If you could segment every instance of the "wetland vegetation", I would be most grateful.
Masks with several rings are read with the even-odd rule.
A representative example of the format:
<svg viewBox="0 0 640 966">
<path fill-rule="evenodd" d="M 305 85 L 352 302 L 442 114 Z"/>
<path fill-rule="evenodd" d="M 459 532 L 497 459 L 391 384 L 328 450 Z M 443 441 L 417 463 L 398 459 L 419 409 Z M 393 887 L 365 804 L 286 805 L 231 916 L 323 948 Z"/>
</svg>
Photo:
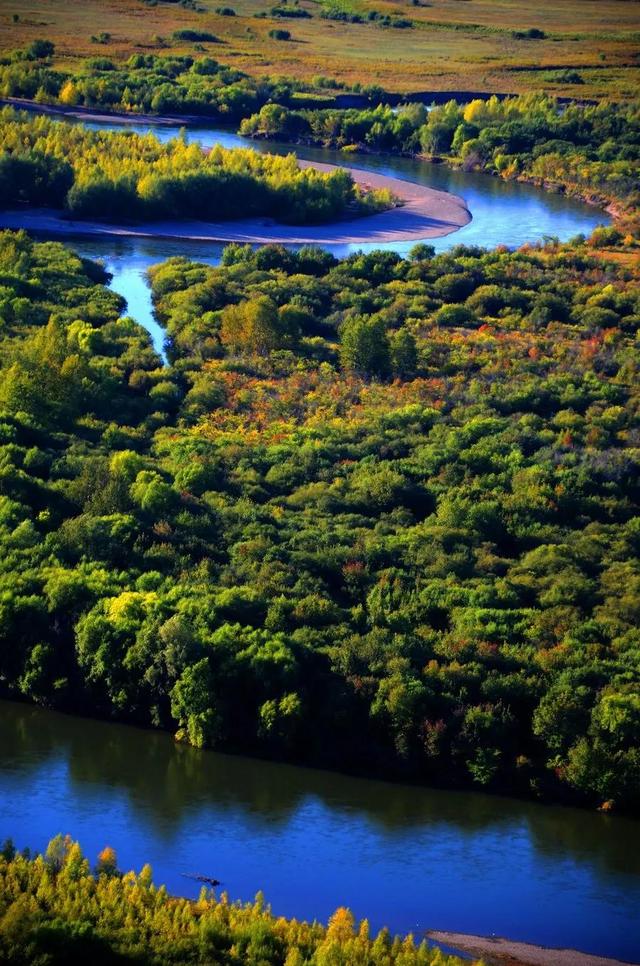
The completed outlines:
<svg viewBox="0 0 640 966">
<path fill-rule="evenodd" d="M 185 756 L 218 749 L 455 789 L 454 796 L 478 789 L 638 816 L 640 780 L 640 598 L 638 169 L 637 12 L 629 2 L 567 3 L 542 12 L 486 0 L 397 3 L 238 0 L 231 9 L 206 0 L 29 5 L 7 0 L 1 12 L 0 96 L 60 108 L 226 121 L 247 136 L 357 151 L 434 157 L 463 169 L 531 183 L 608 207 L 615 223 L 564 242 L 536 235 L 518 248 L 455 244 L 335 254 L 315 247 L 227 245 L 217 265 L 180 252 L 148 269 L 155 316 L 166 336 L 162 356 L 114 290 L 104 266 L 66 246 L 18 232 L 0 232 L 0 685 L 2 697 L 172 732 Z M 325 927 L 273 916 L 261 898 L 245 906 L 203 892 L 195 902 L 154 887 L 150 868 L 121 876 L 114 850 L 104 849 L 93 872 L 73 839 L 57 837 L 41 855 L 19 853 L 7 842 L 0 855 L 0 958 L 16 963 L 111 962 L 252 963 L 271 966 L 449 963 L 444 954 L 382 932 L 375 939 L 341 907 Z M 58 206 L 74 217 L 125 220 L 267 216 L 296 223 L 317 222 L 391 205 L 393 198 L 357 187 L 347 172 L 300 170 L 296 157 L 112 132 L 7 110 L 0 115 L 0 206 Z M 586 918 L 604 914 L 612 938 L 597 948 L 631 955 L 638 920 L 620 928 L 604 892 Z M 638 876 L 624 864 L 613 905 L 624 910 Z M 32 777 L 40 795 L 63 786 Z"/>
<path fill-rule="evenodd" d="M 158 315 L 167 328 L 170 367 L 162 367 L 142 329 L 118 318 L 122 305 L 99 281 L 101 272 L 58 245 L 8 233 L 1 240 L 5 287 L 2 404 L 5 415 L 5 608 L 2 676 L 8 688 L 36 700 L 170 728 L 189 741 L 438 781 L 496 787 L 632 808 L 637 804 L 636 559 L 637 280 L 625 264 L 602 256 L 598 243 L 515 252 L 457 248 L 440 256 L 420 245 L 406 261 L 391 252 L 337 259 L 319 250 L 227 246 L 220 268 L 173 259 L 150 272 Z"/>
</svg>

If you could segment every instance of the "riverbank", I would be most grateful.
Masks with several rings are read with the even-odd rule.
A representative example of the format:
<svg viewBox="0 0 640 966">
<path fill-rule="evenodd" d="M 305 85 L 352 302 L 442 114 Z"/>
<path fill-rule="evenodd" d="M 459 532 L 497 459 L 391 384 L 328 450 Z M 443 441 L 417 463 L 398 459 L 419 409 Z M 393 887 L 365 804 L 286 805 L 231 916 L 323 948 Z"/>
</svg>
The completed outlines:
<svg viewBox="0 0 640 966">
<path fill-rule="evenodd" d="M 210 124 L 225 127 L 220 119 L 198 115 L 136 114 L 99 108 L 73 107 L 62 105 L 42 105 L 27 99 L 10 97 L 0 99 L 0 105 L 31 112 L 69 118 L 102 125 L 117 124 L 131 125 L 146 124 L 162 128 L 173 127 L 207 128 Z M 619 225 L 627 215 L 619 201 L 586 187 L 555 182 L 522 174 L 507 177 L 479 168 L 474 171 L 508 182 L 513 181 L 531 186 L 548 193 L 562 194 L 605 212 Z M 388 95 L 384 102 L 390 106 L 401 103 L 418 102 L 427 103 L 426 97 L 433 95 L 432 104 L 442 104 L 451 99 L 458 100 L 487 99 L 494 96 L 501 100 L 518 95 L 501 93 L 449 91 L 445 99 L 442 92 L 415 92 L 400 100 L 398 95 Z M 409 158 L 458 170 L 462 167 L 460 159 L 445 155 L 375 150 L 365 143 L 357 144 L 357 153 L 374 157 Z M 340 151 L 338 147 L 313 138 L 301 137 L 291 142 L 291 151 L 299 147 Z M 185 240 L 211 240 L 226 241 L 226 238 L 213 239 L 208 236 L 189 236 L 161 235 L 155 234 L 137 237 L 181 237 Z M 582 106 L 596 103 L 588 100 L 558 97 L 557 102 L 563 105 L 574 103 Z M 246 137 L 248 141 L 259 141 L 265 144 L 278 139 L 261 134 Z M 334 104 L 335 109 L 363 108 L 368 105 Z M 447 231 L 422 237 L 440 237 L 451 232 Z M 229 130 L 235 132 L 237 125 L 230 125 Z M 373 241 L 397 240 L 380 238 Z"/>
<path fill-rule="evenodd" d="M 400 200 L 401 205 L 376 214 L 349 218 L 327 224 L 298 226 L 286 225 L 264 217 L 218 222 L 203 222 L 192 220 L 170 220 L 128 225 L 70 219 L 58 209 L 17 209 L 0 212 L 0 228 L 16 230 L 22 229 L 41 234 L 82 237 L 106 236 L 110 237 L 159 238 L 189 241 L 331 245 L 354 244 L 376 244 L 392 242 L 413 242 L 446 236 L 470 223 L 472 217 L 463 199 L 456 195 L 399 179 L 354 168 L 346 168 L 356 183 L 367 189 L 387 189 Z M 329 172 L 336 170 L 336 165 L 299 160 L 300 167 Z"/>
<path fill-rule="evenodd" d="M 387 158 L 405 158 L 423 162 L 430 165 L 440 165 L 456 171 L 463 170 L 467 173 L 479 174 L 506 182 L 513 182 L 528 185 L 546 193 L 559 194 L 582 202 L 607 213 L 616 222 L 620 222 L 627 216 L 620 201 L 596 191 L 592 188 L 557 181 L 553 181 L 520 173 L 508 176 L 478 166 L 465 170 L 461 159 L 444 154 L 386 150 L 375 150 L 365 143 L 358 143 L 349 147 L 349 154 Z M 345 149 L 327 141 L 309 137 L 299 137 L 292 145 L 292 149 L 301 148 L 310 148 L 318 150 L 344 151 Z M 267 145 L 272 141 L 278 142 L 278 136 L 266 136 L 262 134 L 242 135 L 248 139 Z"/>
<path fill-rule="evenodd" d="M 481 959 L 485 962 L 497 966 L 630 966 L 626 961 L 584 953 L 573 949 L 560 949 L 513 941 L 497 937 L 484 937 L 443 931 L 431 930 L 426 935 L 434 942 Z"/>
<path fill-rule="evenodd" d="M 32 113 L 71 118 L 85 122 L 108 123 L 152 124 L 156 126 L 188 126 L 216 124 L 223 124 L 220 118 L 186 114 L 182 115 L 133 113 L 121 111 L 110 111 L 104 108 L 89 108 L 81 106 L 70 106 L 59 104 L 40 104 L 32 100 L 16 97 L 0 98 L 0 107 L 11 107 L 17 110 L 22 110 Z"/>
</svg>

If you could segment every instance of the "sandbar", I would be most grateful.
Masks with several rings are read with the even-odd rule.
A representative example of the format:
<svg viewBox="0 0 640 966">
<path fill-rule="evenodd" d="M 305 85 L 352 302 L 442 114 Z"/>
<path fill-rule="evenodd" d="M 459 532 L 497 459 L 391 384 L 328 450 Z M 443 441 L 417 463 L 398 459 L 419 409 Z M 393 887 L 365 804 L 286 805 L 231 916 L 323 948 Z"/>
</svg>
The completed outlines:
<svg viewBox="0 0 640 966">
<path fill-rule="evenodd" d="M 444 945 L 482 959 L 497 966 L 628 966 L 620 960 L 585 953 L 571 949 L 560 949 L 513 941 L 497 937 L 485 937 L 442 931 L 432 930 L 427 933 L 429 939 Z"/>
<path fill-rule="evenodd" d="M 129 224 L 116 224 L 91 220 L 72 219 L 59 209 L 47 208 L 28 208 L 0 211 L 0 229 L 21 229 L 44 234 L 88 237 L 97 236 L 161 238 L 193 241 L 330 245 L 374 244 L 394 242 L 415 242 L 445 236 L 460 229 L 472 219 L 463 199 L 453 194 L 399 179 L 346 166 L 356 183 L 371 188 L 388 188 L 403 204 L 372 215 L 346 217 L 338 221 L 314 225 L 289 225 L 264 217 L 214 222 L 190 220 L 168 220 Z M 325 172 L 335 170 L 337 166 L 300 160 L 300 167 L 312 167 Z"/>
</svg>

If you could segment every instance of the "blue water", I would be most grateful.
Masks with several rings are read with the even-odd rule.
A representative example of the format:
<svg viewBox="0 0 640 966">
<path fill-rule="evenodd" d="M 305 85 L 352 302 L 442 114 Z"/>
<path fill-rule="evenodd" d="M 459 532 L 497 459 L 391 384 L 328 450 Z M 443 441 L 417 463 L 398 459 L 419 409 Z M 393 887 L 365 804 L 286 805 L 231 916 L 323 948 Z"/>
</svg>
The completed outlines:
<svg viewBox="0 0 640 966">
<path fill-rule="evenodd" d="M 151 862 L 156 878 L 178 894 L 197 895 L 198 885 L 181 873 L 216 876 L 233 898 L 251 899 L 260 888 L 277 914 L 324 920 L 342 903 L 351 907 L 357 917 L 368 917 L 374 930 L 386 924 L 394 931 L 420 933 L 429 928 L 501 936 L 554 946 L 566 946 L 632 961 L 640 961 L 640 823 L 624 818 L 473 793 L 443 791 L 353 778 L 324 772 L 177 746 L 168 735 L 67 716 L 0 701 L 0 838 L 10 834 L 18 845 L 41 849 L 59 831 L 79 839 L 92 862 L 105 843 L 115 847 L 123 870 Z"/>
</svg>

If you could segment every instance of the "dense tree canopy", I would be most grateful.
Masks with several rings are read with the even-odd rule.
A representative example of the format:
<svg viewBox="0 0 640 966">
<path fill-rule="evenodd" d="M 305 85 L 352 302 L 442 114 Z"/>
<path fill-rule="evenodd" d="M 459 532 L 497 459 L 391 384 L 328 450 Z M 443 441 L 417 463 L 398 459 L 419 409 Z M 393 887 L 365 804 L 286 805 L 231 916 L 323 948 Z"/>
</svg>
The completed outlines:
<svg viewBox="0 0 640 966">
<path fill-rule="evenodd" d="M 587 244 L 491 251 L 459 246 L 437 257 L 423 245 L 407 261 L 391 253 L 356 254 L 341 262 L 321 250 L 228 246 L 219 268 L 173 259 L 150 272 L 158 316 L 167 325 L 169 366 L 162 366 L 144 331 L 120 314 L 120 299 L 103 287 L 101 269 L 56 245 L 5 232 L 1 239 L 0 526 L 1 540 L 0 679 L 5 690 L 40 702 L 171 728 L 184 740 L 433 781 L 477 784 L 637 808 L 640 767 L 638 690 L 639 544 L 637 337 L 640 303 L 637 275 L 624 255 Z"/>
<path fill-rule="evenodd" d="M 118 221 L 177 218 L 212 220 L 239 218 L 259 214 L 293 222 L 319 222 L 337 218 L 347 210 L 362 214 L 388 207 L 391 202 L 387 192 L 361 190 L 343 168 L 325 174 L 312 168 L 299 169 L 295 155 L 277 156 L 246 149 L 227 149 L 217 146 L 208 151 L 179 137 L 163 144 L 153 135 L 105 132 L 5 109 L 0 115 L 0 208 L 18 204 L 63 206 L 75 218 L 99 218 Z"/>
</svg>

